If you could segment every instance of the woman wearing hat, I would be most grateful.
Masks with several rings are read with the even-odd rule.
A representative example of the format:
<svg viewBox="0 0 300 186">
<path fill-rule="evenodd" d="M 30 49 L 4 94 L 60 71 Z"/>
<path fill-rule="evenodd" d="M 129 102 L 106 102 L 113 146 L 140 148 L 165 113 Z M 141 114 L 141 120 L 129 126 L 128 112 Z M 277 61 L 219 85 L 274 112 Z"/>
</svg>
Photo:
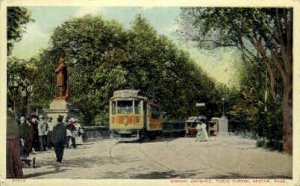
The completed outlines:
<svg viewBox="0 0 300 186">
<path fill-rule="evenodd" d="M 75 125 L 75 119 L 73 118 L 71 118 L 68 123 L 67 128 L 66 126 L 67 130 L 67 142 L 66 144 L 68 148 L 69 146 L 69 144 L 70 138 L 72 143 L 73 148 L 76 148 L 76 144 L 75 137 L 77 136 L 77 132 L 74 123 Z"/>
<path fill-rule="evenodd" d="M 46 149 L 46 140 L 47 140 L 46 138 L 48 126 L 48 124 L 44 119 L 43 115 L 39 115 L 38 125 L 38 129 L 39 143 L 39 150 L 41 151 L 45 151 Z"/>
</svg>

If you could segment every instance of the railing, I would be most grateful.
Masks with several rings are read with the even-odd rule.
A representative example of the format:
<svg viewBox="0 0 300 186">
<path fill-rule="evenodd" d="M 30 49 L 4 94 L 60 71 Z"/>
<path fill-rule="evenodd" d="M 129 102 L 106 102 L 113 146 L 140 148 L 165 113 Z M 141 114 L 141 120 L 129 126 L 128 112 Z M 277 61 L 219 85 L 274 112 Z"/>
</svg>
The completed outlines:
<svg viewBox="0 0 300 186">
<path fill-rule="evenodd" d="M 83 138 L 83 140 L 85 140 L 93 138 L 109 138 L 110 134 L 109 135 L 109 130 L 108 126 L 86 126 L 82 127 L 84 131 Z"/>
</svg>

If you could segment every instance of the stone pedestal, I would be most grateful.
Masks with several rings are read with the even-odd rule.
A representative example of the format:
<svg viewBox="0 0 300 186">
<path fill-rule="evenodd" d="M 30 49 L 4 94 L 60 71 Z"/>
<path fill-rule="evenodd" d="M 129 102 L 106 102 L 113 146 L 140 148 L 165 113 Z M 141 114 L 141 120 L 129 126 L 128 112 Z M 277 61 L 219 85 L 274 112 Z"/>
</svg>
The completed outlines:
<svg viewBox="0 0 300 186">
<path fill-rule="evenodd" d="M 76 109 L 72 104 L 68 102 L 63 99 L 54 99 L 50 104 L 49 109 L 44 109 L 44 111 L 48 117 L 52 117 L 52 122 L 54 125 L 54 127 L 57 123 L 57 119 L 59 115 L 63 116 L 64 118 L 63 120 L 64 122 L 66 117 L 72 118 L 71 117 L 78 119 L 79 117 L 79 109 Z"/>
<path fill-rule="evenodd" d="M 228 133 L 228 118 L 227 120 L 226 116 L 222 116 L 219 121 L 219 132 L 220 134 L 224 133 Z"/>
<path fill-rule="evenodd" d="M 64 119 L 66 118 L 68 114 L 67 103 L 64 99 L 58 100 L 54 99 L 50 104 L 50 105 L 49 109 L 44 109 L 44 111 L 48 117 L 52 117 L 52 122 L 55 126 L 56 125 L 58 116 L 60 115 L 64 117 Z"/>
</svg>

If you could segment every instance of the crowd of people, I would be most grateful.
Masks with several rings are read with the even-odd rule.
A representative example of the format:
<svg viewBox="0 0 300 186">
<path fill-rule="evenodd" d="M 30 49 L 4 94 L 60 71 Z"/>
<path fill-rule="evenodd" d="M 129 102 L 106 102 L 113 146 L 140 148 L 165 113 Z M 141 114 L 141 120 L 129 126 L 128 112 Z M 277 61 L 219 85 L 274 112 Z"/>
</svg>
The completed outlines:
<svg viewBox="0 0 300 186">
<path fill-rule="evenodd" d="M 14 116 L 13 111 L 8 111 L 7 116 L 7 174 L 7 178 L 19 178 L 23 176 L 22 169 L 24 162 L 30 162 L 29 156 L 38 152 L 50 150 L 50 149 L 54 148 L 56 156 L 56 162 L 61 163 L 63 157 L 64 147 L 69 148 L 71 143 L 72 148 L 76 148 L 76 139 L 80 138 L 80 136 L 84 133 L 77 119 L 67 117 L 63 123 L 63 116 L 59 116 L 56 123 L 53 122 L 51 117 L 46 118 L 42 115 L 38 115 L 32 114 L 29 118 L 25 118 L 25 116 L 21 116 L 17 121 Z"/>
</svg>

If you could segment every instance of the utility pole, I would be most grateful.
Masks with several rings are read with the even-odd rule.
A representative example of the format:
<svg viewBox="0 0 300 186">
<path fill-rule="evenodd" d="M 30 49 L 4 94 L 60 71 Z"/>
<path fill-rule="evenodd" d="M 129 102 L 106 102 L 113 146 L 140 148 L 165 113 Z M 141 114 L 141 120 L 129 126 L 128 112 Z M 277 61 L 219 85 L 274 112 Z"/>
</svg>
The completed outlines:
<svg viewBox="0 0 300 186">
<path fill-rule="evenodd" d="M 199 111 L 199 113 L 197 117 L 197 119 L 199 115 L 200 117 L 201 113 L 201 108 L 204 108 L 206 104 L 204 103 L 196 103 L 196 107 L 200 108 L 199 109 L 198 113 Z"/>
<path fill-rule="evenodd" d="M 225 116 L 224 109 L 224 103 L 225 99 L 226 98 L 222 97 L 222 106 L 223 104 L 222 108 L 223 107 L 222 111 L 223 115 L 221 116 Z"/>
</svg>

